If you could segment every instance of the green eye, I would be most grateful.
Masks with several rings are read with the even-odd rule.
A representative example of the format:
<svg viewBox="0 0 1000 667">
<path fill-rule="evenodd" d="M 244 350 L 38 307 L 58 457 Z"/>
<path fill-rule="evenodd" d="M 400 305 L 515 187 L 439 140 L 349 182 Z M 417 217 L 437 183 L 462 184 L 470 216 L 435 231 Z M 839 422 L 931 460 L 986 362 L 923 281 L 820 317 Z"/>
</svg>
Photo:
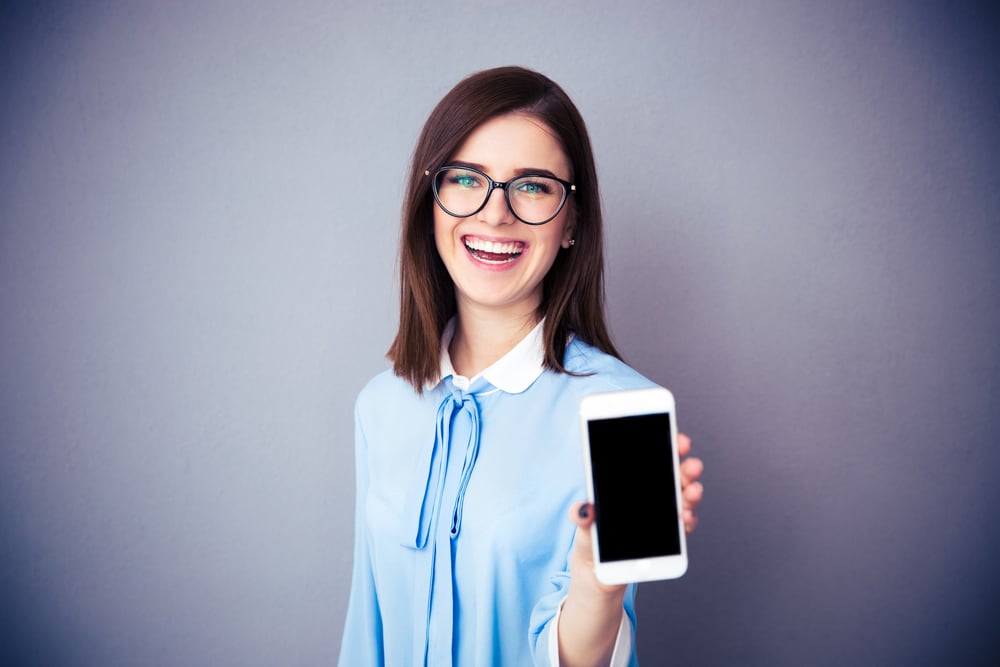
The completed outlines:
<svg viewBox="0 0 1000 667">
<path fill-rule="evenodd" d="M 548 195 L 552 193 L 554 189 L 545 179 L 533 179 L 518 182 L 516 188 L 519 193 L 531 197 L 540 197 Z"/>
<path fill-rule="evenodd" d="M 449 177 L 449 182 L 459 187 L 466 188 L 471 188 L 478 187 L 479 183 L 479 179 L 473 174 L 467 172 L 463 173 L 459 172 L 460 173 L 454 173 Z"/>
</svg>

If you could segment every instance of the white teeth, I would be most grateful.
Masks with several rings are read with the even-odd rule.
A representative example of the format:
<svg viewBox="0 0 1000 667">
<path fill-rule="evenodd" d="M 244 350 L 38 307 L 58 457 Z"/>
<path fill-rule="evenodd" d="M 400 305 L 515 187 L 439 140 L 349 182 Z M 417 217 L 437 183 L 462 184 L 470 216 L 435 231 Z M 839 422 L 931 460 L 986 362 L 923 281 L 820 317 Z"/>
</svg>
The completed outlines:
<svg viewBox="0 0 1000 667">
<path fill-rule="evenodd" d="M 503 243 L 474 238 L 465 238 L 465 245 L 470 249 L 489 253 L 500 254 L 520 254 L 523 250 L 523 244 L 512 242 Z"/>
</svg>

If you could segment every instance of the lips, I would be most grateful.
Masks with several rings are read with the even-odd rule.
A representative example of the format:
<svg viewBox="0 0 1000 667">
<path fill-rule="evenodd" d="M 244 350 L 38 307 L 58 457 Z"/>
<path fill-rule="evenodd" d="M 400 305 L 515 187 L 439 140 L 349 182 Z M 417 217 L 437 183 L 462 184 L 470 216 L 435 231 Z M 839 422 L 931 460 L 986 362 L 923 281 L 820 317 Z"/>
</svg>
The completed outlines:
<svg viewBox="0 0 1000 667">
<path fill-rule="evenodd" d="M 476 259 L 487 264 L 503 264 L 516 260 L 524 251 L 526 244 L 518 241 L 493 241 L 466 235 L 463 239 L 466 250 Z"/>
</svg>

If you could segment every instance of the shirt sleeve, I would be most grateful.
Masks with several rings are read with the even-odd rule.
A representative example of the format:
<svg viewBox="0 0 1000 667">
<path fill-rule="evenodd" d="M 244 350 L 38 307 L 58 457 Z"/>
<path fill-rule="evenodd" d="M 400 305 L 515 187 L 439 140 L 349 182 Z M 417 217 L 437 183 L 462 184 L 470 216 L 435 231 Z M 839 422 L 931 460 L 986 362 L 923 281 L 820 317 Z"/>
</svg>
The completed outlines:
<svg viewBox="0 0 1000 667">
<path fill-rule="evenodd" d="M 534 660 L 537 667 L 559 667 L 558 632 L 558 625 L 563 603 L 566 597 L 570 578 L 568 572 L 563 572 L 553 580 L 557 593 L 554 600 L 551 594 L 544 597 L 535 608 L 532 615 L 532 631 Z M 632 584 L 627 587 L 624 601 L 622 617 L 609 667 L 639 667 L 634 647 L 635 643 L 634 638 L 635 618 L 634 605 L 636 585 Z"/>
<path fill-rule="evenodd" d="M 358 667 L 384 665 L 382 621 L 365 524 L 369 473 L 366 441 L 356 407 L 355 418 L 356 500 L 352 584 L 338 664 L 345 667 Z"/>
</svg>

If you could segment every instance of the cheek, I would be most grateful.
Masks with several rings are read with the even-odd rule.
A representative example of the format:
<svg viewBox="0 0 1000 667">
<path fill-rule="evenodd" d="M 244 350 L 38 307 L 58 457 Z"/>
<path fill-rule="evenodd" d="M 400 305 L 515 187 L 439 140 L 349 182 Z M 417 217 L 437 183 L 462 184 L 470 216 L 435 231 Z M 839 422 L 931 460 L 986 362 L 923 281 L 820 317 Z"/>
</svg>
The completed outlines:
<svg viewBox="0 0 1000 667">
<path fill-rule="evenodd" d="M 442 236 L 444 229 L 443 222 L 440 217 L 439 212 L 435 209 L 433 216 L 433 225 L 432 227 L 433 233 L 436 239 Z"/>
<path fill-rule="evenodd" d="M 436 246 L 440 252 L 452 242 L 452 233 L 455 223 L 454 218 L 444 214 L 439 211 L 435 211 L 433 229 L 433 233 Z"/>
<path fill-rule="evenodd" d="M 565 232 L 565 228 L 562 226 L 551 230 L 551 235 L 546 237 L 544 244 L 545 250 L 543 255 L 539 255 L 538 260 L 543 263 L 542 267 L 546 275 L 549 272 L 559 255 L 559 253 L 564 251 L 562 242 Z"/>
</svg>

